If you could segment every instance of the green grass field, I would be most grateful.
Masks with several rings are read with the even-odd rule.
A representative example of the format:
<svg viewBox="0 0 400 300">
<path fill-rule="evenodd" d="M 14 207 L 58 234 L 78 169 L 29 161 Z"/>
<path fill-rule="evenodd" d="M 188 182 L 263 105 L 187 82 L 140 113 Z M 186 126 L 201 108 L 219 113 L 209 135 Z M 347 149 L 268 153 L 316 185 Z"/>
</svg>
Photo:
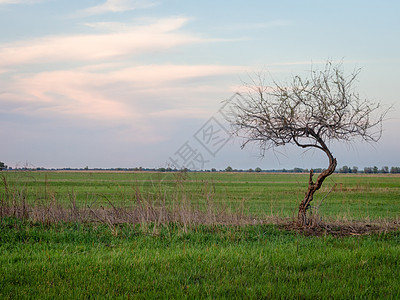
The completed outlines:
<svg viewBox="0 0 400 300">
<path fill-rule="evenodd" d="M 119 213 L 113 206 L 132 207 L 140 205 L 138 193 L 150 201 L 169 207 L 176 205 L 176 201 L 186 201 L 198 209 L 207 209 L 206 202 L 212 201 L 215 208 L 233 207 L 232 212 L 258 216 L 267 220 L 272 216 L 283 219 L 292 216 L 307 187 L 308 174 L 216 173 L 140 173 L 6 172 L 0 187 L 1 212 L 0 231 L 0 299 L 130 299 L 177 298 L 250 299 L 281 298 L 318 299 L 322 298 L 345 299 L 353 298 L 372 299 L 380 298 L 395 299 L 400 298 L 400 230 L 338 237 L 327 234 L 309 236 L 283 229 L 279 223 L 253 225 L 233 224 L 229 225 L 211 224 L 146 222 L 111 224 L 96 218 L 94 222 L 35 221 L 28 211 L 43 206 L 50 215 L 52 205 L 67 208 L 63 213 L 74 212 L 73 207 L 112 208 L 110 212 Z M 400 177 L 392 175 L 376 176 L 334 174 L 315 198 L 315 206 L 328 194 L 319 211 L 325 221 L 330 219 L 349 224 L 353 221 L 398 223 L 400 212 Z M 17 213 L 23 203 L 26 214 Z"/>
<path fill-rule="evenodd" d="M 57 298 L 72 299 L 105 298 L 241 298 L 253 299 L 268 298 L 371 298 L 400 298 L 400 232 L 352 238 L 308 237 L 280 231 L 272 225 L 262 225 L 243 227 L 215 226 L 198 226 L 185 232 L 173 225 L 162 227 L 157 235 L 149 235 L 138 226 L 120 226 L 118 236 L 112 235 L 107 226 L 72 224 L 43 225 L 6 218 L 1 221 L 0 267 L 1 279 L 0 298 L 5 299 L 11 298 L 18 299 L 26 298 L 49 299 Z"/>
<path fill-rule="evenodd" d="M 308 174 L 229 173 L 188 173 L 183 175 L 174 173 L 120 173 L 70 172 L 11 172 L 6 174 L 9 190 L 18 189 L 17 193 L 25 192 L 25 197 L 31 202 L 46 200 L 53 198 L 62 203 L 68 204 L 72 199 L 81 205 L 108 205 L 109 200 L 116 204 L 128 204 L 133 201 L 138 190 L 150 196 L 165 198 L 167 202 L 174 202 L 177 193 L 185 193 L 186 198 L 194 204 L 203 204 L 207 195 L 214 203 L 236 207 L 243 206 L 247 214 L 259 216 L 269 216 L 290 217 L 296 214 L 296 210 L 307 188 Z M 327 179 L 322 189 L 316 193 L 313 205 L 319 208 L 319 215 L 336 218 L 346 218 L 351 220 L 372 219 L 396 219 L 400 214 L 400 175 L 350 175 L 334 174 Z"/>
</svg>

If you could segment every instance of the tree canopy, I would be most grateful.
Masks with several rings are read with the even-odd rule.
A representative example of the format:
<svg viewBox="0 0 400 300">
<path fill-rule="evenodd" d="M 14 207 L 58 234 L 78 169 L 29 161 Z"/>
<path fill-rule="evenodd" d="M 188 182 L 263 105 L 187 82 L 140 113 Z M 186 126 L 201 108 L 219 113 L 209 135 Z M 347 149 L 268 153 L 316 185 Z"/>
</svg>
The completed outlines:
<svg viewBox="0 0 400 300">
<path fill-rule="evenodd" d="M 257 142 L 263 155 L 268 149 L 291 144 L 304 148 L 315 148 L 321 150 L 329 157 L 329 167 L 321 173 L 314 183 L 313 178 L 313 171 L 310 172 L 309 189 L 299 208 L 299 218 L 303 219 L 302 223 L 306 222 L 305 211 L 309 208 L 314 192 L 320 188 L 325 178 L 335 171 L 337 162 L 329 147 L 332 141 L 350 142 L 358 138 L 367 142 L 375 142 L 380 139 L 382 132 L 382 122 L 388 110 L 384 110 L 379 103 L 375 103 L 366 99 L 362 99 L 355 89 L 354 84 L 359 73 L 359 69 L 346 76 L 341 63 L 337 64 L 328 61 L 322 70 L 311 70 L 308 76 L 293 76 L 290 82 L 284 85 L 274 81 L 270 85 L 266 84 L 265 78 L 259 74 L 250 84 L 246 84 L 247 92 L 242 94 L 238 102 L 230 103 L 227 118 L 231 125 L 233 133 L 243 139 L 242 147 L 251 142 Z"/>
<path fill-rule="evenodd" d="M 243 101 L 230 107 L 229 121 L 233 127 L 234 133 L 244 139 L 243 147 L 249 142 L 258 142 L 263 152 L 273 147 L 282 146 L 291 143 L 303 148 L 314 147 L 326 151 L 327 149 L 326 143 L 333 140 L 342 141 L 350 141 L 357 137 L 368 142 L 377 142 L 381 136 L 382 130 L 382 121 L 386 113 L 378 112 L 382 105 L 361 98 L 354 88 L 354 83 L 360 71 L 356 70 L 348 76 L 345 75 L 341 64 L 334 65 L 329 61 L 322 70 L 312 70 L 307 78 L 296 76 L 285 86 L 274 81 L 271 85 L 267 85 L 264 78 L 259 75 L 251 84 L 247 84 L 247 93 L 241 94 Z"/>
</svg>

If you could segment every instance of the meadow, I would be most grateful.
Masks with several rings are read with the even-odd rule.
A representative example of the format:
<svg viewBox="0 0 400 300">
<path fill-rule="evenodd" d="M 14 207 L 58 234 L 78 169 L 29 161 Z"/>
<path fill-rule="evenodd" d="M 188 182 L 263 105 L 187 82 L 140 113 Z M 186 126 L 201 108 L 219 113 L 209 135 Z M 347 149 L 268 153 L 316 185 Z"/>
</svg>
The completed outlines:
<svg viewBox="0 0 400 300">
<path fill-rule="evenodd" d="M 279 174 L 271 173 L 231 173 L 209 172 L 201 173 L 195 172 L 181 173 L 125 172 L 8 172 L 3 181 L 3 193 L 8 192 L 11 198 L 22 198 L 30 203 L 36 203 L 50 201 L 68 205 L 72 202 L 79 206 L 89 206 L 94 207 L 114 205 L 134 205 L 139 192 L 154 202 L 163 201 L 170 204 L 184 197 L 187 202 L 204 207 L 206 198 L 214 204 L 235 209 L 241 208 L 246 214 L 261 217 L 269 216 L 292 217 L 297 214 L 297 207 L 303 197 L 308 185 L 308 174 L 286 173 Z M 400 175 L 333 174 L 325 182 L 321 190 L 316 193 L 313 205 L 321 216 L 334 218 L 354 220 L 377 219 L 396 219 L 400 214 Z"/>
<path fill-rule="evenodd" d="M 165 298 L 238 298 L 243 299 L 278 298 L 339 298 L 400 298 L 400 177 L 395 175 L 348 175 L 334 174 L 315 198 L 314 209 L 322 221 L 337 225 L 354 226 L 361 223 L 367 228 L 382 225 L 375 231 L 336 236 L 325 232 L 314 235 L 287 229 L 307 188 L 308 174 L 224 173 L 162 173 L 30 172 L 4 172 L 0 193 L 1 208 L 0 259 L 0 299 L 39 299 L 136 298 L 140 299 Z M 134 218 L 133 210 L 139 207 L 139 218 Z"/>
</svg>

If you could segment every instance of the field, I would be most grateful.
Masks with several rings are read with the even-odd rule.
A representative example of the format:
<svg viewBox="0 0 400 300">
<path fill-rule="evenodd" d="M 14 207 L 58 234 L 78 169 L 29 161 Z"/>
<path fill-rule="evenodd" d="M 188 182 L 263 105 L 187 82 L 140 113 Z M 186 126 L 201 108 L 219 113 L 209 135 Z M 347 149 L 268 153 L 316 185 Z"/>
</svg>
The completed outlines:
<svg viewBox="0 0 400 300">
<path fill-rule="evenodd" d="M 77 205 L 94 207 L 109 206 L 111 201 L 114 205 L 131 205 L 136 202 L 138 192 L 154 201 L 163 200 L 171 204 L 183 195 L 188 202 L 198 205 L 205 205 L 205 198 L 217 205 L 227 206 L 233 209 L 241 208 L 249 215 L 263 217 L 268 216 L 291 217 L 297 213 L 296 209 L 306 191 L 308 182 L 308 174 L 230 173 L 158 173 L 134 172 L 130 173 L 90 172 L 14 172 L 6 174 L 8 191 L 12 198 L 24 198 L 27 202 L 34 203 L 53 200 L 68 206 L 73 200 Z M 359 220 L 372 219 L 397 219 L 400 214 L 400 175 L 350 175 L 334 174 L 328 178 L 321 190 L 317 192 L 313 204 L 315 208 L 319 207 L 318 213 L 323 216 L 339 219 Z"/>
<path fill-rule="evenodd" d="M 307 187 L 308 174 L 220 173 L 144 173 L 46 172 L 5 172 L 0 192 L 1 202 L 0 267 L 0 299 L 38 298 L 42 299 L 67 298 L 79 299 L 96 298 L 244 298 L 252 299 L 269 298 L 400 298 L 400 177 L 393 175 L 332 175 L 315 199 L 314 212 L 321 220 L 339 228 L 343 224 L 349 227 L 362 225 L 366 228 L 379 228 L 366 234 L 352 233 L 338 237 L 325 232 L 310 236 L 287 228 Z"/>
</svg>

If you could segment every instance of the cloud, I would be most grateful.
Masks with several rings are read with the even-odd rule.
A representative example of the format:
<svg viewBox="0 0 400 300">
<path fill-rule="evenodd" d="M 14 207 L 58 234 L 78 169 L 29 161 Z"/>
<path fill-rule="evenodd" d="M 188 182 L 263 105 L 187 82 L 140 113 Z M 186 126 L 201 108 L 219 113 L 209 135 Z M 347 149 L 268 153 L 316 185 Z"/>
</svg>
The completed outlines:
<svg viewBox="0 0 400 300">
<path fill-rule="evenodd" d="M 20 120 L 37 120 L 41 122 L 48 120 L 55 124 L 67 123 L 71 126 L 79 128 L 96 127 L 127 132 L 126 139 L 144 143 L 155 143 L 169 139 L 173 127 L 180 127 L 183 120 L 192 119 L 204 120 L 210 117 L 219 107 L 221 96 L 226 97 L 229 86 L 222 84 L 214 85 L 215 80 L 234 75 L 243 70 L 241 66 L 190 65 L 152 65 L 118 69 L 119 65 L 102 64 L 73 70 L 45 72 L 16 77 L 10 82 L 5 83 L 7 87 L 0 97 L 0 114 L 4 114 Z"/>
<path fill-rule="evenodd" d="M 84 24 L 94 29 L 92 34 L 78 34 L 59 36 L 50 36 L 14 42 L 0 45 L 0 74 L 2 78 L 0 85 L 0 113 L 20 120 L 25 119 L 41 121 L 46 120 L 55 124 L 67 123 L 77 127 L 96 126 L 103 128 L 124 128 L 128 132 L 133 132 L 129 138 L 144 142 L 154 142 L 168 138 L 167 130 L 184 119 L 193 118 L 204 119 L 210 116 L 218 107 L 221 95 L 226 96 L 226 91 L 230 92 L 229 85 L 223 80 L 230 76 L 234 76 L 243 71 L 243 67 L 206 64 L 189 65 L 168 63 L 160 64 L 143 64 L 137 59 L 139 56 L 168 51 L 169 49 L 191 44 L 217 42 L 222 40 L 203 38 L 180 30 L 189 19 L 181 17 L 154 20 L 144 25 L 136 25 L 113 22 L 101 22 Z"/>
<path fill-rule="evenodd" d="M 89 16 L 102 14 L 109 13 L 114 13 L 123 12 L 131 10 L 147 8 L 151 7 L 155 5 L 155 3 L 151 1 L 141 0 L 107 0 L 105 3 L 82 10 L 78 12 L 78 16 Z"/>
<path fill-rule="evenodd" d="M 112 65 L 106 64 L 65 71 L 42 72 L 37 74 L 14 78 L 5 93 L 0 94 L 0 101 L 8 99 L 20 104 L 19 110 L 26 105 L 34 104 L 39 108 L 35 111 L 30 108 L 23 113 L 30 114 L 37 114 L 51 112 L 63 115 L 77 115 L 87 118 L 93 118 L 101 120 L 110 119 L 137 118 L 141 114 L 149 112 L 153 113 L 162 111 L 165 106 L 157 107 L 152 107 L 152 103 L 146 102 L 149 97 L 164 99 L 168 97 L 167 93 L 172 93 L 172 98 L 179 98 L 174 102 L 169 102 L 170 106 L 180 105 L 185 102 L 189 106 L 193 106 L 193 102 L 187 99 L 187 93 L 201 90 L 205 86 L 200 84 L 192 84 L 190 80 L 202 78 L 212 78 L 229 74 L 236 74 L 244 69 L 241 66 L 189 65 L 150 65 L 108 70 Z M 107 67 L 101 72 L 92 72 L 101 70 Z M 195 99 L 195 94 L 190 98 Z M 171 111 L 168 107 L 165 111 Z"/>
<path fill-rule="evenodd" d="M 126 23 L 116 22 L 93 22 L 91 23 L 83 23 L 83 25 L 92 28 L 96 30 L 108 32 L 122 32 L 130 30 L 133 27 Z"/>
<path fill-rule="evenodd" d="M 49 63 L 71 61 L 82 61 L 86 62 L 125 57 L 129 57 L 143 53 L 162 51 L 177 46 L 194 43 L 206 42 L 210 40 L 200 38 L 192 35 L 174 32 L 179 29 L 187 22 L 187 18 L 168 18 L 161 19 L 151 24 L 130 27 L 123 31 L 94 34 L 87 34 L 64 36 L 52 36 L 23 41 L 0 45 L 0 67 L 4 66 L 45 63 Z"/>
<path fill-rule="evenodd" d="M 0 102 L 12 101 L 15 107 L 10 112 L 43 117 L 56 115 L 59 117 L 77 117 L 89 119 L 101 119 L 106 120 L 119 119 L 134 115 L 122 104 L 106 97 L 96 88 L 104 82 L 92 81 L 90 80 L 97 80 L 98 76 L 82 73 L 70 71 L 58 71 L 56 72 L 45 72 L 23 78 L 18 78 L 10 86 L 7 91 L 0 96 Z"/>
<path fill-rule="evenodd" d="M 41 2 L 44 0 L 0 0 L 0 5 L 15 4 L 31 4 Z"/>
<path fill-rule="evenodd" d="M 218 108 L 219 100 L 216 95 L 226 94 L 228 87 L 213 84 L 215 78 L 221 78 L 243 71 L 242 66 L 188 65 L 152 65 L 123 68 L 118 64 L 100 64 L 72 70 L 55 71 L 21 75 L 6 83 L 7 87 L 0 96 L 0 113 L 42 120 L 56 120 L 55 123 L 66 122 L 71 122 L 72 126 L 78 126 L 83 123 L 87 127 L 88 121 L 92 126 L 125 128 L 126 131 L 131 131 L 130 138 L 147 143 L 159 142 L 168 138 L 168 128 L 186 119 L 205 119 L 212 115 Z"/>
</svg>

